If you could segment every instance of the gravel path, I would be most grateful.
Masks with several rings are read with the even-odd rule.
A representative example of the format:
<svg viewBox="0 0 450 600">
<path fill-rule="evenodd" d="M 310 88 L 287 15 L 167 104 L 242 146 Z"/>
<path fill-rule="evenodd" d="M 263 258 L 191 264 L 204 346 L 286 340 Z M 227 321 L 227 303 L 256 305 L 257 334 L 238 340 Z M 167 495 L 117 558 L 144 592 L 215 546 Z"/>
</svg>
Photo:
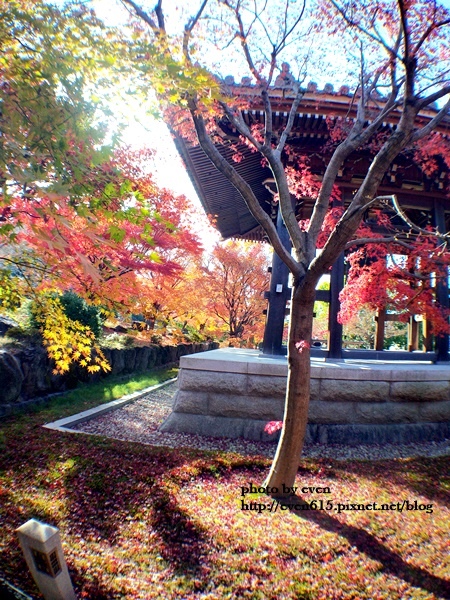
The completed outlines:
<svg viewBox="0 0 450 600">
<path fill-rule="evenodd" d="M 177 383 L 173 383 L 149 393 L 133 402 L 109 413 L 72 427 L 76 430 L 112 438 L 157 446 L 184 447 L 205 450 L 219 450 L 233 452 L 244 455 L 259 455 L 272 458 L 277 445 L 272 442 L 257 442 L 241 439 L 225 439 L 178 433 L 163 433 L 158 431 L 158 427 L 170 413 Z M 306 445 L 302 456 L 314 458 L 326 457 L 345 460 L 350 458 L 363 459 L 372 459 L 403 458 L 419 456 L 435 456 L 450 455 L 450 440 L 440 442 L 420 443 L 396 445 L 388 444 L 381 446 L 359 446 L 353 447 L 334 445 Z"/>
</svg>

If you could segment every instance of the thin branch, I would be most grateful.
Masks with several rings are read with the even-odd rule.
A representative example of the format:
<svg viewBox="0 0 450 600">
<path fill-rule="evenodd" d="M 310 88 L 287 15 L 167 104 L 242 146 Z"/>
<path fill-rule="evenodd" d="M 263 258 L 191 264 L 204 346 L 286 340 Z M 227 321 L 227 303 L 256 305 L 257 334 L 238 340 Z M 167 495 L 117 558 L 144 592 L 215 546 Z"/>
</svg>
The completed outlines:
<svg viewBox="0 0 450 600">
<path fill-rule="evenodd" d="M 0 261 L 3 261 L 11 263 L 19 268 L 21 267 L 30 269 L 45 272 L 43 273 L 47 273 L 51 270 L 44 266 L 40 266 L 34 263 L 21 260 L 16 260 L 8 257 L 0 256 Z"/>
<path fill-rule="evenodd" d="M 183 42 L 183 54 L 190 64 L 191 60 L 189 54 L 188 46 L 191 35 L 194 28 L 201 16 L 201 15 L 205 8 L 209 0 L 203 0 L 203 1 L 196 15 L 189 20 L 184 29 Z"/>
<path fill-rule="evenodd" d="M 319 195 L 314 206 L 308 230 L 311 237 L 311 243 L 315 244 L 322 227 L 323 221 L 327 212 L 332 191 L 339 170 L 346 159 L 354 150 L 368 141 L 373 134 L 375 133 L 386 118 L 397 106 L 396 99 L 400 88 L 394 87 L 391 91 L 390 96 L 379 114 L 363 132 L 364 120 L 364 115 L 363 111 L 358 109 L 359 120 L 356 120 L 348 136 L 338 147 L 335 151 L 326 169 Z"/>
<path fill-rule="evenodd" d="M 411 250 L 415 248 L 403 240 L 397 238 L 397 235 L 393 235 L 395 236 L 376 238 L 367 237 L 365 238 L 358 238 L 347 243 L 344 249 L 347 250 L 355 246 L 359 246 L 369 244 L 385 244 L 394 243 Z"/>
<path fill-rule="evenodd" d="M 239 4 L 236 8 L 232 7 L 228 0 L 223 0 L 224 5 L 226 6 L 233 12 L 235 17 L 238 24 L 239 32 L 238 36 L 240 40 L 241 44 L 246 60 L 251 72 L 255 78 L 257 82 L 261 85 L 267 85 L 256 68 L 247 43 L 248 32 L 245 32 L 244 26 L 241 15 L 239 11 Z"/>
<path fill-rule="evenodd" d="M 205 124 L 202 116 L 197 113 L 197 107 L 193 99 L 190 99 L 190 110 L 200 145 L 205 153 L 210 159 L 216 167 L 233 185 L 240 193 L 252 214 L 265 231 L 275 251 L 279 257 L 288 267 L 295 277 L 301 275 L 301 269 L 300 265 L 283 246 L 278 235 L 275 227 L 270 217 L 260 205 L 250 186 L 237 172 L 220 153 L 210 139 L 206 130 Z"/>
<path fill-rule="evenodd" d="M 422 139 L 430 134 L 440 123 L 449 113 L 450 109 L 450 98 L 446 104 L 432 120 L 426 125 L 420 129 L 415 132 L 412 136 L 411 141 L 415 142 Z"/>
<path fill-rule="evenodd" d="M 413 53 L 416 54 L 432 32 L 437 29 L 446 25 L 450 24 L 450 18 L 436 23 L 434 23 L 430 24 L 417 43 L 414 49 Z"/>
<path fill-rule="evenodd" d="M 391 196 L 392 203 L 394 208 L 397 213 L 412 230 L 422 233 L 428 236 L 432 235 L 431 236 L 448 241 L 450 240 L 450 233 L 443 234 L 438 231 L 431 232 L 418 226 L 409 219 L 400 206 L 395 195 Z"/>
<path fill-rule="evenodd" d="M 12 39 L 13 39 L 19 43 L 25 50 L 35 53 L 37 52 L 37 49 L 30 46 L 29 46 L 20 40 L 20 38 L 13 36 L 12 35 Z"/>
<path fill-rule="evenodd" d="M 164 14 L 162 8 L 162 0 L 158 0 L 158 1 L 154 9 L 156 15 L 158 20 L 158 26 L 160 30 L 164 32 L 166 31 L 165 26 Z"/>
<path fill-rule="evenodd" d="M 428 106 L 434 102 L 442 98 L 448 94 L 450 94 L 450 85 L 447 85 L 442 88 L 436 92 L 420 100 L 417 104 L 417 110 L 419 111 Z"/>
<path fill-rule="evenodd" d="M 375 35 L 368 30 L 363 27 L 357 22 L 352 19 L 353 18 L 348 17 L 344 9 L 339 6 L 335 0 L 331 0 L 331 3 L 337 11 L 349 26 L 354 27 L 359 31 L 374 41 L 380 44 L 387 50 L 389 54 L 396 56 L 398 59 L 398 56 L 393 49 L 385 42 L 383 38 L 379 37 L 376 31 L 377 35 Z"/>
<path fill-rule="evenodd" d="M 249 128 L 245 122 L 240 112 L 237 114 L 231 110 L 231 108 L 224 102 L 219 102 L 220 105 L 233 126 L 254 145 L 257 150 L 261 152 L 262 146 L 258 140 L 254 137 Z"/>
<path fill-rule="evenodd" d="M 260 15 L 264 12 L 264 11 L 266 7 L 266 4 L 257 16 L 256 14 L 256 17 L 261 26 L 265 33 L 271 47 L 275 50 L 275 45 L 272 41 L 268 30 L 264 21 L 262 20 Z"/>
<path fill-rule="evenodd" d="M 304 93 L 299 89 L 293 102 L 289 114 L 288 121 L 284 129 L 277 146 L 277 152 L 281 153 L 294 124 L 295 117 L 297 113 L 298 106 L 299 106 L 302 99 L 303 99 Z"/>
<path fill-rule="evenodd" d="M 281 50 L 285 47 L 287 39 L 295 29 L 303 17 L 306 6 L 306 1 L 304 0 L 300 13 L 289 30 L 285 32 L 282 38 L 279 43 L 275 48 L 276 54 L 279 54 Z M 286 6 L 285 17 L 285 25 L 287 22 L 287 8 Z"/>
<path fill-rule="evenodd" d="M 410 35 L 406 12 L 408 12 L 404 4 L 404 0 L 397 0 L 397 4 L 399 9 L 400 15 L 400 19 L 402 34 L 404 42 L 404 63 L 406 67 L 409 63 L 410 57 Z"/>
<path fill-rule="evenodd" d="M 132 0 L 121 0 L 123 4 L 127 4 L 132 7 L 136 14 L 138 16 L 146 23 L 147 23 L 154 32 L 160 34 L 161 28 L 156 23 L 150 16 L 147 12 L 146 12 L 140 7 Z M 161 8 L 161 2 L 158 2 L 157 7 Z"/>
</svg>

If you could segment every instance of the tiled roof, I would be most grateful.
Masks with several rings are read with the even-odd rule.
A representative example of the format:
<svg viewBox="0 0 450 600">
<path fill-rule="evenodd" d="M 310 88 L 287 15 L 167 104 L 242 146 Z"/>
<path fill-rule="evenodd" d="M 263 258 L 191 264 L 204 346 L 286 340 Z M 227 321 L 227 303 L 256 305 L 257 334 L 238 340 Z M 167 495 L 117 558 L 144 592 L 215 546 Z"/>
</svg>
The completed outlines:
<svg viewBox="0 0 450 600">
<path fill-rule="evenodd" d="M 232 185 L 213 165 L 198 145 L 194 145 L 177 136 L 176 143 L 206 213 L 215 217 L 217 227 L 223 238 L 238 237 L 257 241 L 264 239 L 264 233 L 247 208 L 243 199 Z M 326 121 L 327 117 L 352 120 L 354 113 L 354 99 L 348 88 L 343 86 L 336 93 L 329 84 L 320 92 L 312 82 L 306 88 L 295 119 L 290 142 L 320 156 L 320 147 L 329 136 Z M 246 145 L 239 143 L 238 134 L 227 122 L 220 124 L 225 133 L 224 144 L 216 147 L 252 188 L 261 205 L 275 219 L 276 213 L 272 196 L 262 183 L 272 177 L 270 169 L 262 165 L 260 153 L 252 152 Z M 443 197 L 443 180 L 428 189 L 421 182 L 422 173 L 415 165 L 409 164 L 407 178 L 397 177 L 395 167 L 387 176 L 385 183 L 393 188 L 392 194 L 402 192 L 418 198 L 412 200 L 412 205 L 424 208 L 436 197 Z M 245 81 L 238 86 L 228 78 L 224 81 L 234 96 L 246 96 L 249 101 L 249 108 L 242 112 L 248 124 L 262 122 L 264 117 L 261 100 L 256 88 Z M 272 102 L 274 130 L 285 126 L 294 94 L 291 86 L 270 88 L 269 94 Z M 360 176 L 357 168 L 342 173 L 342 187 L 350 193 Z M 430 108 L 421 115 L 426 122 L 437 113 L 435 108 Z M 397 118 L 395 114 L 382 126 L 387 130 L 394 126 Z M 244 158 L 239 162 L 234 162 L 232 157 L 238 151 Z M 446 120 L 441 129 L 450 133 L 450 121 Z M 373 104 L 382 103 L 383 99 L 377 96 Z M 367 167 L 363 163 L 363 156 L 358 156 L 363 169 Z M 302 210 L 309 210 L 307 201 Z"/>
</svg>

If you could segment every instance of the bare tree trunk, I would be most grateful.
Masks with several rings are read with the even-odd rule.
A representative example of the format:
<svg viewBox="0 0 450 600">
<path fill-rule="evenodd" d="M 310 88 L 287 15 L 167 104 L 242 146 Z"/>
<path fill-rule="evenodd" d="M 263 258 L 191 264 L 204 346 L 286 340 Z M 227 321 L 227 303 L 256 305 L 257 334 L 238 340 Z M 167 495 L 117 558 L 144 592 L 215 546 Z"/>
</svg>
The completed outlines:
<svg viewBox="0 0 450 600">
<path fill-rule="evenodd" d="M 277 488 L 278 495 L 289 494 L 288 488 L 293 488 L 306 432 L 310 394 L 310 346 L 312 334 L 314 301 L 315 301 L 315 286 L 312 282 L 307 285 L 293 287 L 289 333 L 288 360 L 288 374 L 285 409 L 281 436 L 270 472 L 266 480 L 265 485 L 271 488 Z"/>
</svg>

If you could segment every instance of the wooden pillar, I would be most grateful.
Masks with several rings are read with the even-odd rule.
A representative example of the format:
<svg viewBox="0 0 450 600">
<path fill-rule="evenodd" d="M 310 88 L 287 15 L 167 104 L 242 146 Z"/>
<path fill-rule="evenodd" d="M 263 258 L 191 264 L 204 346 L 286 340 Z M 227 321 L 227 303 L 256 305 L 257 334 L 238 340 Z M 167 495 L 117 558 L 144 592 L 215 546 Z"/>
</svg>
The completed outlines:
<svg viewBox="0 0 450 600">
<path fill-rule="evenodd" d="M 375 351 L 382 351 L 384 348 L 385 323 L 386 321 L 386 309 L 378 309 L 375 319 L 376 323 L 375 340 Z"/>
<path fill-rule="evenodd" d="M 450 360 L 449 353 L 449 335 L 447 334 L 440 336 L 436 336 L 435 346 L 436 352 L 436 361 L 441 362 L 447 362 Z M 445 308 L 449 308 L 449 294 L 448 277 L 443 280 L 439 279 L 436 285 L 436 298 L 440 305 Z M 446 233 L 444 204 L 441 201 L 435 200 L 434 205 L 434 223 L 435 225 L 441 233 Z"/>
<path fill-rule="evenodd" d="M 431 324 L 425 317 L 423 320 L 423 351 L 428 352 L 432 351 L 433 340 L 432 339 L 432 331 Z"/>
<path fill-rule="evenodd" d="M 417 351 L 419 348 L 419 324 L 417 320 L 415 314 L 409 318 L 408 329 L 408 351 L 412 352 L 413 351 Z"/>
<path fill-rule="evenodd" d="M 329 358 L 342 358 L 342 338 L 343 326 L 337 321 L 337 316 L 340 309 L 339 294 L 344 285 L 344 253 L 342 253 L 332 267 L 330 279 L 330 293 L 329 316 Z"/>
<path fill-rule="evenodd" d="M 278 355 L 284 354 L 282 343 L 287 300 L 290 298 L 290 290 L 288 287 L 289 269 L 274 251 L 273 255 L 271 280 L 270 283 L 270 290 L 267 296 L 269 300 L 263 342 L 263 354 Z M 284 224 L 280 210 L 278 210 L 277 221 L 277 231 L 283 245 L 290 253 L 292 246 L 288 232 Z"/>
</svg>

